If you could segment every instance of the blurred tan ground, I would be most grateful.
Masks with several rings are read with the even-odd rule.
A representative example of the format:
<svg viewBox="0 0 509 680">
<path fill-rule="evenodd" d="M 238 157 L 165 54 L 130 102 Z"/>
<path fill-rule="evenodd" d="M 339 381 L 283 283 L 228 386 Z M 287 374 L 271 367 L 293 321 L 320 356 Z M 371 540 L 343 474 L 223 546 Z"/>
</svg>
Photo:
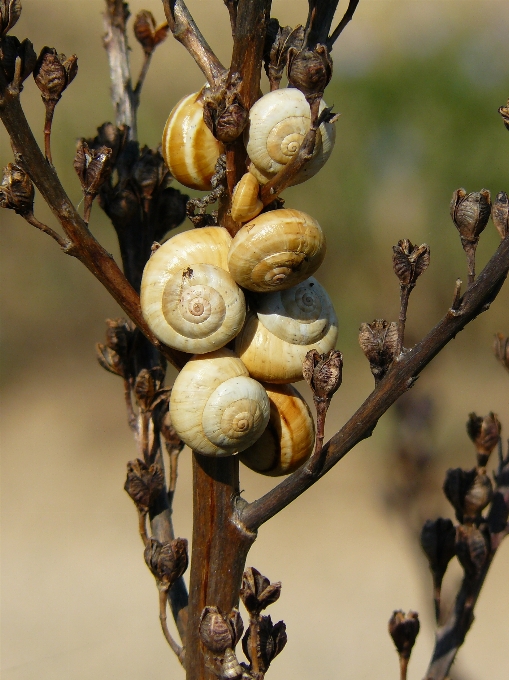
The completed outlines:
<svg viewBox="0 0 509 680">
<path fill-rule="evenodd" d="M 143 561 L 134 508 L 123 490 L 125 463 L 137 454 L 125 422 L 120 381 L 96 367 L 92 345 L 103 337 L 105 317 L 119 315 L 118 309 L 80 264 L 62 256 L 50 240 L 30 229 L 20 218 L 2 212 L 1 286 L 3 359 L 2 398 L 2 679 L 7 680 L 159 679 L 184 677 L 159 631 L 156 589 Z M 424 560 L 411 542 L 400 518 L 388 513 L 383 502 L 394 435 L 390 412 L 380 423 L 373 437 L 347 456 L 326 478 L 262 529 L 247 561 L 272 579 L 283 581 L 283 595 L 270 611 L 273 620 L 286 620 L 289 644 L 268 673 L 273 680 L 323 678 L 397 678 L 397 660 L 385 628 L 393 608 L 419 610 L 423 627 L 410 666 L 410 679 L 422 678 L 432 643 L 430 588 Z M 347 419 L 371 389 L 371 377 L 355 343 L 359 322 L 397 314 L 397 289 L 390 273 L 390 246 L 403 236 L 431 243 L 432 263 L 409 309 L 409 335 L 419 337 L 446 308 L 456 276 L 465 274 L 461 254 L 447 216 L 447 202 L 453 189 L 469 181 L 468 190 L 477 190 L 492 177 L 494 192 L 507 187 L 508 136 L 499 125 L 497 147 L 486 160 L 464 129 L 467 163 L 452 167 L 439 204 L 430 215 L 418 175 L 387 162 L 395 145 L 380 152 L 385 168 L 367 194 L 359 195 L 354 173 L 371 174 L 371 165 L 344 165 L 350 145 L 366 142 L 362 128 L 343 141 L 338 130 L 338 159 L 321 171 L 322 182 L 289 192 L 288 204 L 318 214 L 329 239 L 329 257 L 319 275 L 332 292 L 342 323 L 340 345 L 345 355 L 345 378 L 328 422 L 329 435 Z M 364 75 L 384 60 L 428 62 L 447 42 L 462 41 L 461 61 L 495 111 L 509 92 L 508 48 L 509 10 L 506 2 L 362 0 L 357 14 L 334 53 L 336 69 L 335 92 L 359 90 Z M 423 374 L 414 390 L 434 396 L 437 412 L 433 442 L 439 454 L 437 487 L 447 467 L 473 465 L 464 425 L 468 412 L 497 411 L 509 432 L 509 379 L 490 356 L 491 335 L 498 330 L 509 332 L 508 285 L 491 309 L 456 338 Z M 54 141 L 56 162 L 71 197 L 78 203 L 81 191 L 71 168 L 75 138 L 92 135 L 99 124 L 112 117 L 105 81 L 106 63 L 100 45 L 102 2 L 26 0 L 17 36 L 30 36 L 38 52 L 45 43 L 80 56 L 80 73 L 57 109 Z M 509 544 L 504 544 L 496 558 L 476 610 L 476 620 L 457 663 L 463 680 L 505 680 L 509 672 Z M 157 54 L 146 84 L 139 125 L 141 142 L 157 145 L 166 112 L 179 97 L 201 85 L 201 77 L 179 45 L 167 41 Z M 228 60 L 227 14 L 219 0 L 188 3 L 220 58 Z M 190 459 L 183 453 L 175 509 L 176 533 L 190 539 Z M 29 82 L 22 97 L 27 114 L 40 139 L 42 109 L 34 84 Z M 274 14 L 283 24 L 304 21 L 306 2 L 274 2 Z M 270 487 L 271 482 L 246 471 L 241 477 L 246 497 L 251 501 Z M 117 252 L 106 222 L 95 208 L 91 227 L 108 249 Z M 354 117 L 348 100 L 334 94 L 346 130 Z M 162 19 L 159 1 L 131 2 L 132 13 L 147 7 Z M 480 247 L 481 265 L 497 244 L 492 232 Z M 8 143 L 2 130 L 1 165 L 12 161 Z M 374 127 L 387 102 L 368 112 Z M 447 112 L 426 111 L 438 135 L 437 120 Z M 54 224 L 39 200 L 36 214 Z M 416 112 L 426 108 L 425 100 L 416 102 Z M 403 148 L 413 147 L 412 130 Z M 371 273 L 372 285 L 360 274 Z M 133 62 L 140 62 L 134 45 Z"/>
</svg>

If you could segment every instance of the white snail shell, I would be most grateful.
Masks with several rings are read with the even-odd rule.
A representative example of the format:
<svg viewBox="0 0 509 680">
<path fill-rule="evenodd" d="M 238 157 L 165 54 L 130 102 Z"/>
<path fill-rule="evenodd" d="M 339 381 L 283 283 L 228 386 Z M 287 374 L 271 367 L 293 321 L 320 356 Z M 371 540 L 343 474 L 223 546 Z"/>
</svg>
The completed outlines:
<svg viewBox="0 0 509 680">
<path fill-rule="evenodd" d="M 308 280 L 288 290 L 255 296 L 255 303 L 258 313 L 248 312 L 244 327 L 235 342 L 236 352 L 246 366 L 251 376 L 259 380 L 271 383 L 291 383 L 302 379 L 302 363 L 308 351 L 315 348 L 319 353 L 326 353 L 335 347 L 338 333 L 338 322 L 331 301 L 323 287 L 312 276 Z"/>
<path fill-rule="evenodd" d="M 270 401 L 270 417 L 268 426 L 262 435 L 254 444 L 239 455 L 240 460 L 249 468 L 268 476 L 277 476 L 289 474 L 301 466 L 310 456 L 314 448 L 315 430 L 314 423 L 308 406 L 298 391 L 292 385 L 274 385 L 264 384 Z"/>
<path fill-rule="evenodd" d="M 246 149 L 251 162 L 249 169 L 257 178 L 260 183 L 264 184 L 289 162 L 298 150 L 310 126 L 310 107 L 301 91 L 294 88 L 283 88 L 268 93 L 258 100 L 251 109 L 249 115 L 249 125 L 245 134 Z M 315 175 L 325 163 L 331 153 L 335 140 L 335 125 L 330 123 L 321 123 L 318 133 L 312 159 L 308 161 L 292 183 L 298 184 Z M 325 108 L 326 104 L 322 101 L 320 107 L 320 112 Z"/>
<path fill-rule="evenodd" d="M 228 257 L 228 269 L 239 285 L 256 292 L 266 292 L 289 288 L 304 280 L 317 270 L 325 257 L 326 245 L 324 235 L 317 221 L 305 213 L 291 209 L 278 209 L 259 215 L 241 228 L 233 238 Z"/>
<path fill-rule="evenodd" d="M 223 151 L 223 146 L 213 135 L 203 120 L 202 90 L 185 97 L 174 107 L 169 116 L 163 132 L 162 145 L 162 151 L 164 159 L 173 177 L 186 187 L 202 190 L 210 190 L 212 177 L 215 171 L 216 162 Z"/>
<path fill-rule="evenodd" d="M 265 389 L 257 382 L 248 376 L 247 370 L 240 359 L 228 350 L 222 349 L 206 355 L 197 355 L 188 362 L 177 377 L 171 392 L 170 409 L 172 424 L 179 437 L 191 448 L 205 455 L 226 456 L 248 448 L 260 437 L 268 423 L 270 410 L 269 400 Z"/>
<path fill-rule="evenodd" d="M 233 220 L 237 222 L 246 222 L 251 220 L 259 214 L 263 208 L 263 204 L 259 197 L 259 184 L 257 179 L 251 173 L 246 172 L 236 186 L 233 193 L 232 198 L 231 215 Z"/>
<path fill-rule="evenodd" d="M 244 295 L 227 270 L 227 252 L 232 239 L 224 228 L 207 227 L 180 233 L 167 241 L 150 257 L 143 274 L 140 298 L 143 315 L 148 325 L 159 340 L 169 346 L 185 352 L 201 354 L 210 352 L 223 346 L 236 336 L 242 327 L 246 314 Z"/>
</svg>

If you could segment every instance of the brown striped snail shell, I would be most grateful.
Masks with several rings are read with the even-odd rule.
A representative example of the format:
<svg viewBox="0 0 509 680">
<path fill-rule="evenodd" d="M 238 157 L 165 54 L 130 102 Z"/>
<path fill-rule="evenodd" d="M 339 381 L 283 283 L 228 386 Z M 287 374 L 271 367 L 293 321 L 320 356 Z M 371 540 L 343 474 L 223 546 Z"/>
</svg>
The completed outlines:
<svg viewBox="0 0 509 680">
<path fill-rule="evenodd" d="M 251 161 L 249 169 L 256 177 L 260 184 L 264 184 L 289 162 L 298 150 L 310 126 L 310 107 L 303 93 L 295 88 L 283 88 L 268 93 L 255 102 L 249 113 L 249 123 L 245 135 L 246 150 Z M 298 184 L 315 175 L 325 163 L 330 155 L 335 141 L 335 126 L 331 123 L 322 123 L 319 129 L 312 158 L 306 164 L 295 178 L 292 184 Z M 322 99 L 320 113 L 326 106 Z"/>
<path fill-rule="evenodd" d="M 255 292 L 267 292 L 289 288 L 306 279 L 318 269 L 325 256 L 326 246 L 325 237 L 318 222 L 304 212 L 291 209 L 278 209 L 259 215 L 241 228 L 233 238 L 228 257 L 228 269 L 239 285 Z"/>
<path fill-rule="evenodd" d="M 145 267 L 141 285 L 140 299 L 143 316 L 153 332 L 160 341 L 171 347 L 185 352 L 201 354 L 210 352 L 224 346 L 238 334 L 244 322 L 246 312 L 244 294 L 227 270 L 227 253 L 232 239 L 224 228 L 208 227 L 181 233 L 171 238 L 155 251 Z"/>
<path fill-rule="evenodd" d="M 255 471 L 268 476 L 277 476 L 289 474 L 299 468 L 310 456 L 314 448 L 315 430 L 314 423 L 308 406 L 298 391 L 292 385 L 274 385 L 264 384 L 270 401 L 270 418 L 266 430 L 254 444 L 239 455 L 241 462 Z"/>
<path fill-rule="evenodd" d="M 236 186 L 232 196 L 231 216 L 233 220 L 237 222 L 248 222 L 258 215 L 263 210 L 263 204 L 259 197 L 259 190 L 260 186 L 257 179 L 251 173 L 246 172 Z"/>
<path fill-rule="evenodd" d="M 308 351 L 315 348 L 319 353 L 326 353 L 335 347 L 338 333 L 338 324 L 336 315 L 329 297 L 324 289 L 314 278 L 310 278 L 288 290 L 253 296 L 253 302 L 258 312 L 248 312 L 245 325 L 235 340 L 235 350 L 246 366 L 250 375 L 258 380 L 271 383 L 291 383 L 302 379 L 302 363 Z"/>
<path fill-rule="evenodd" d="M 270 405 L 266 391 L 258 382 L 251 378 L 241 360 L 228 350 L 221 349 L 210 354 L 194 356 L 183 368 L 176 379 L 171 393 L 170 408 L 172 424 L 179 437 L 191 448 L 205 455 L 226 456 L 245 449 L 252 445 L 262 434 L 269 420 Z"/>
<path fill-rule="evenodd" d="M 223 152 L 223 146 L 214 136 L 203 120 L 203 113 L 202 91 L 189 95 L 180 100 L 171 112 L 164 128 L 162 142 L 162 151 L 164 159 L 173 177 L 186 187 L 205 191 L 211 189 L 211 180 L 214 173 L 217 160 Z"/>
</svg>

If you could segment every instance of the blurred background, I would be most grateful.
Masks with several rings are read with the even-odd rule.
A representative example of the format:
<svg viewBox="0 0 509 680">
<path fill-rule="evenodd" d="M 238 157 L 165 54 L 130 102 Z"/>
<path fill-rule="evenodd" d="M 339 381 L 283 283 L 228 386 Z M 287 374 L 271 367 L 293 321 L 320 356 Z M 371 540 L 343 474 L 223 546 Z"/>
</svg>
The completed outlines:
<svg viewBox="0 0 509 680">
<path fill-rule="evenodd" d="M 135 510 L 123 489 L 126 462 L 137 454 L 127 427 L 120 380 L 98 367 L 93 346 L 104 337 L 104 318 L 120 316 L 119 308 L 80 263 L 60 254 L 56 244 L 10 211 L 1 211 L 2 462 L 2 677 L 6 680 L 68 680 L 184 677 L 159 630 L 157 592 L 143 561 Z M 341 323 L 338 344 L 345 361 L 343 386 L 334 399 L 328 422 L 329 437 L 349 418 L 372 389 L 372 376 L 356 341 L 360 323 L 378 318 L 397 319 L 400 292 L 391 267 L 392 246 L 401 238 L 431 245 L 431 264 L 410 299 L 406 346 L 420 339 L 443 315 L 451 301 L 456 277 L 466 278 L 464 255 L 448 211 L 454 189 L 508 191 L 509 136 L 496 110 L 509 96 L 509 9 L 505 0 L 361 0 L 357 13 L 333 50 L 334 76 L 325 98 L 340 114 L 334 155 L 316 178 L 285 193 L 286 205 L 311 213 L 321 223 L 328 240 L 328 257 L 317 275 L 333 299 Z M 433 644 L 431 580 L 415 537 L 424 519 L 453 515 L 440 492 L 446 468 L 474 466 L 473 448 L 464 429 L 469 412 L 500 414 L 506 437 L 509 426 L 509 377 L 494 359 L 491 348 L 494 332 L 509 333 L 509 287 L 507 283 L 492 308 L 463 331 L 429 366 L 402 405 L 385 414 L 374 433 L 313 488 L 261 529 L 247 562 L 275 581 L 283 581 L 282 597 L 268 613 L 287 624 L 289 643 L 268 672 L 271 680 L 321 678 L 396 678 L 399 664 L 386 628 L 393 609 L 418 610 L 422 627 L 410 665 L 409 678 L 422 678 Z M 37 52 L 46 44 L 79 57 L 79 73 L 56 109 L 52 140 L 54 162 L 69 196 L 78 205 L 82 193 L 72 165 L 77 138 L 94 136 L 97 127 L 112 118 L 106 57 L 101 45 L 103 1 L 24 0 L 22 16 L 13 33 L 31 39 Z M 508 676 L 509 546 L 506 540 L 495 560 L 476 609 L 476 620 L 456 663 L 453 678 L 502 680 Z M 139 116 L 139 142 L 157 147 L 168 112 L 182 96 L 201 87 L 204 78 L 180 44 L 170 37 L 156 52 L 144 88 Z M 189 0 L 189 9 L 223 63 L 229 63 L 231 45 L 227 12 L 221 0 Z M 177 535 L 191 538 L 190 455 L 182 453 L 174 516 Z M 29 78 L 21 98 L 30 124 L 42 144 L 43 106 L 36 86 Z M 306 0 L 274 0 L 272 14 L 284 25 L 306 22 Z M 118 258 L 113 230 L 97 205 L 92 210 L 91 229 L 103 245 Z M 251 501 L 273 485 L 273 481 L 242 469 L 244 496 Z M 490 221 L 478 248 L 479 272 L 497 246 L 499 236 Z M 160 23 L 164 17 L 160 0 L 131 0 L 131 13 L 149 8 Z M 14 160 L 3 128 L 0 132 L 2 166 Z M 132 38 L 132 76 L 137 77 L 143 54 Z M 38 197 L 36 217 L 56 228 L 52 215 Z M 451 569 L 445 588 L 452 593 L 461 572 Z"/>
</svg>

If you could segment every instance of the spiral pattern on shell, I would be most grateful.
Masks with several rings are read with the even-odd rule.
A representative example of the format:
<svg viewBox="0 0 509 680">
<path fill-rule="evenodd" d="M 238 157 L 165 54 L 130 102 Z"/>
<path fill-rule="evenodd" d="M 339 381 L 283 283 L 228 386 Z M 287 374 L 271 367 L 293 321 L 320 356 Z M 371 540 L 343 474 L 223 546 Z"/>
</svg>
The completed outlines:
<svg viewBox="0 0 509 680">
<path fill-rule="evenodd" d="M 250 110 L 248 127 L 245 134 L 245 142 L 248 155 L 251 161 L 250 170 L 262 185 L 264 184 L 289 162 L 299 149 L 309 129 L 311 120 L 309 104 L 300 90 L 293 88 L 286 88 L 270 92 L 258 100 Z M 298 184 L 315 175 L 325 163 L 330 155 L 335 141 L 335 126 L 330 123 L 321 123 L 312 157 L 294 179 L 292 184 Z M 322 100 L 320 107 L 320 112 L 327 106 Z"/>
<path fill-rule="evenodd" d="M 325 237 L 318 222 L 304 212 L 291 209 L 280 209 L 261 214 L 243 226 L 237 233 L 232 242 L 228 257 L 228 269 L 239 285 L 255 292 L 267 292 L 289 288 L 304 280 L 316 271 L 325 257 L 326 247 Z"/>
<path fill-rule="evenodd" d="M 247 370 L 240 359 L 228 350 L 222 349 L 209 354 L 195 356 L 187 363 L 178 376 L 173 386 L 170 401 L 170 409 L 172 424 L 179 437 L 191 448 L 205 455 L 226 456 L 245 449 L 252 445 L 261 435 L 267 426 L 270 410 L 269 400 L 265 389 L 257 382 L 248 376 Z"/>
<path fill-rule="evenodd" d="M 226 255 L 231 239 L 225 229 L 210 227 L 179 234 L 168 241 L 155 252 L 145 267 L 141 287 L 141 306 L 145 320 L 158 339 L 169 346 L 190 353 L 208 353 L 225 345 L 238 334 L 242 327 L 246 313 L 244 295 L 227 270 Z"/>
<path fill-rule="evenodd" d="M 313 450 L 315 434 L 314 422 L 308 406 L 300 393 L 291 385 L 274 385 L 264 384 L 270 401 L 270 418 L 266 429 L 259 439 L 250 447 L 240 454 L 239 458 L 246 466 L 262 474 L 269 476 L 277 476 L 289 474 L 302 465 L 310 456 Z"/>
<path fill-rule="evenodd" d="M 211 180 L 214 173 L 216 163 L 223 150 L 223 146 L 213 135 L 203 120 L 202 91 L 189 95 L 180 100 L 171 112 L 164 128 L 162 142 L 162 151 L 164 159 L 173 177 L 186 187 L 205 191 L 212 189 Z"/>
</svg>

